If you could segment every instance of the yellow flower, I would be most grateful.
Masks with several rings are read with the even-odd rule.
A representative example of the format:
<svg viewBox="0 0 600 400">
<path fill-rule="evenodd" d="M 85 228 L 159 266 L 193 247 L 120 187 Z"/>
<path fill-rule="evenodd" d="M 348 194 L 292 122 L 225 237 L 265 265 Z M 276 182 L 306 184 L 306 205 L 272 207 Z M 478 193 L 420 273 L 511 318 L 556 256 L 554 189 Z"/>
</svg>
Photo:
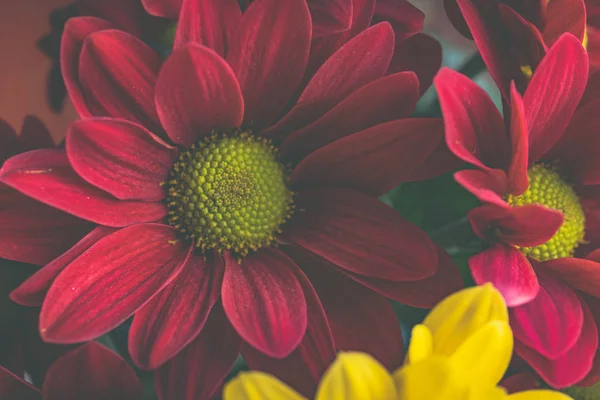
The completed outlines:
<svg viewBox="0 0 600 400">
<path fill-rule="evenodd" d="M 405 365 L 390 375 L 386 369 L 368 354 L 354 352 L 341 353 L 326 372 L 318 388 L 315 400 L 502 400 L 567 400 L 572 398 L 562 393 L 545 390 L 534 390 L 508 395 L 503 388 L 497 386 L 508 366 L 512 354 L 513 338 L 508 321 L 507 308 L 501 295 L 491 284 L 461 290 L 446 298 L 432 310 L 423 323 L 414 327 Z M 226 385 L 223 400 L 296 400 L 304 398 L 287 386 L 270 375 L 258 372 L 249 372 L 241 374 Z"/>
</svg>

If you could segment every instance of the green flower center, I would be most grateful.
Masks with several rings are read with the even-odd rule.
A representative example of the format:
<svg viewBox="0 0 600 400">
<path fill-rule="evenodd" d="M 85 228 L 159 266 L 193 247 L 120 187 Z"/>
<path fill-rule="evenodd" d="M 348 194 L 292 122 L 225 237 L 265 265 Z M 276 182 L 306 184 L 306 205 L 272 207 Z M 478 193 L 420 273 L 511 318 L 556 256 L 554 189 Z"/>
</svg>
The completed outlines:
<svg viewBox="0 0 600 400">
<path fill-rule="evenodd" d="M 248 252 L 272 244 L 282 225 L 293 213 L 293 194 L 286 186 L 287 175 L 283 165 L 276 160 L 276 150 L 267 139 L 255 137 L 250 132 L 236 132 L 232 134 L 214 134 L 201 140 L 188 149 L 181 152 L 173 168 L 168 185 L 167 203 L 169 208 L 168 222 L 180 231 L 182 235 L 204 251 L 215 249 L 219 251 L 231 250 L 239 256 L 245 256 Z"/>
<path fill-rule="evenodd" d="M 533 247 L 521 247 L 520 250 L 526 255 L 541 261 L 572 256 L 575 250 L 583 240 L 585 233 L 585 216 L 579 198 L 571 186 L 565 182 L 553 166 L 543 163 L 539 163 L 530 168 L 528 172 L 529 182 L 529 187 L 524 193 L 518 196 L 508 195 L 505 200 L 512 206 L 521 206 L 531 204 L 539 204 L 561 212 L 564 216 L 564 223 L 550 240 L 541 245 Z"/>
</svg>

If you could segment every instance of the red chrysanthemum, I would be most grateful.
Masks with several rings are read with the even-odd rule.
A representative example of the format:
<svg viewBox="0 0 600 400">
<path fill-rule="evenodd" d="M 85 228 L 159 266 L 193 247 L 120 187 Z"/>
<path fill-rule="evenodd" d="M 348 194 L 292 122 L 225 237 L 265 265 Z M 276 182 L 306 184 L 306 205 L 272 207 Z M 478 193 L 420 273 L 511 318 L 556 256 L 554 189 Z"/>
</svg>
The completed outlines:
<svg viewBox="0 0 600 400">
<path fill-rule="evenodd" d="M 523 92 L 532 73 L 537 68 L 547 51 L 563 33 L 571 33 L 584 42 L 586 19 L 584 0 L 529 1 L 515 0 L 443 0 L 449 18 L 458 30 L 466 36 L 473 38 L 490 73 L 506 102 L 510 99 L 510 85 L 513 80 L 519 91 Z"/>
<path fill-rule="evenodd" d="M 66 137 L 66 150 L 39 150 L 11 158 L 0 172 L 4 183 L 41 202 L 100 225 L 65 254 L 51 262 L 11 294 L 20 304 L 39 305 L 45 294 L 39 326 L 46 341 L 75 342 L 92 339 L 112 329 L 133 315 L 129 345 L 132 358 L 142 368 L 158 368 L 156 384 L 162 398 L 208 398 L 215 390 L 240 352 L 251 367 L 275 372 L 304 392 L 310 392 L 338 349 L 364 350 L 390 366 L 401 361 L 400 331 L 391 305 L 383 296 L 425 308 L 462 285 L 460 277 L 447 254 L 437 248 L 424 233 L 375 198 L 402 182 L 435 176 L 455 164 L 444 142 L 441 119 L 409 119 L 419 95 L 419 83 L 413 72 L 387 74 L 394 54 L 394 31 L 388 22 L 373 25 L 342 45 L 304 83 L 311 45 L 311 20 L 306 1 L 259 0 L 252 3 L 231 29 L 219 19 L 211 20 L 210 32 L 222 35 L 198 35 L 197 18 L 181 13 L 174 53 L 163 63 L 149 48 L 125 33 L 106 29 L 88 36 L 82 49 L 67 35 L 63 55 L 75 104 L 91 115 L 119 115 L 135 122 L 111 118 L 90 118 L 74 123 Z M 90 19 L 74 21 L 71 28 L 86 26 Z M 78 68 L 68 58 L 80 52 Z"/>
<path fill-rule="evenodd" d="M 75 399 L 98 400 L 143 400 L 143 391 L 142 384 L 132 369 L 119 355 L 96 343 L 90 342 L 58 358 L 50 367 L 43 382 L 39 389 L 25 381 L 19 376 L 0 366 L 0 397 L 4 400 L 56 400 Z"/>
<path fill-rule="evenodd" d="M 586 86 L 588 71 L 587 55 L 578 39 L 567 33 L 552 47 L 535 72 L 522 99 L 513 84 L 511 92 L 510 118 L 505 122 L 485 92 L 464 76 L 449 70 L 441 70 L 435 81 L 444 115 L 447 144 L 456 156 L 477 168 L 456 173 L 456 180 L 464 187 L 478 197 L 483 204 L 468 213 L 471 224 L 478 235 L 491 241 L 492 247 L 468 261 L 476 283 L 492 282 L 503 294 L 511 310 L 511 325 L 516 339 L 515 350 L 553 387 L 566 387 L 583 379 L 590 372 L 598 343 L 598 335 L 593 302 L 583 295 L 599 296 L 600 267 L 592 254 L 586 258 L 573 258 L 580 244 L 598 245 L 600 237 L 598 183 L 598 114 L 594 103 L 580 102 Z"/>
</svg>

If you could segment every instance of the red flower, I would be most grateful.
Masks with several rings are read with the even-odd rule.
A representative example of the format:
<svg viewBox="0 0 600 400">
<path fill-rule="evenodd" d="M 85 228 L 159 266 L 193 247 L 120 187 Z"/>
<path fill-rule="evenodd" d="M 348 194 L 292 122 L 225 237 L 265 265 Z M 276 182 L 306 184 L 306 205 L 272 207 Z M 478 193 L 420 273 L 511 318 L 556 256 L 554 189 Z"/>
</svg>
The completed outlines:
<svg viewBox="0 0 600 400">
<path fill-rule="evenodd" d="M 450 19 L 460 32 L 469 37 L 473 38 L 488 69 L 506 101 L 510 99 L 510 84 L 513 80 L 522 94 L 528 81 L 547 51 L 563 33 L 570 33 L 584 41 L 586 16 L 584 0 L 530 1 L 514 0 L 444 0 L 444 5 Z"/>
<path fill-rule="evenodd" d="M 444 115 L 447 144 L 456 155 L 477 168 L 456 173 L 456 180 L 483 203 L 468 214 L 475 233 L 493 242 L 492 247 L 469 260 L 472 276 L 477 283 L 492 282 L 503 294 L 511 310 L 511 324 L 516 340 L 515 350 L 553 387 L 565 387 L 580 381 L 590 370 L 598 343 L 597 328 L 589 301 L 584 300 L 582 293 L 597 297 L 600 267 L 594 261 L 573 257 L 578 246 L 587 241 L 597 246 L 600 232 L 597 215 L 598 195 L 597 189 L 599 165 L 596 151 L 598 140 L 598 111 L 593 104 L 584 104 L 576 111 L 587 82 L 587 56 L 579 40 L 566 33 L 554 45 L 540 64 L 522 98 L 512 85 L 510 119 L 505 123 L 485 92 L 465 77 L 449 70 L 441 70 L 435 81 Z"/>
<path fill-rule="evenodd" d="M 306 1 L 261 0 L 253 2 L 236 24 L 236 35 L 214 20 L 210 32 L 228 32 L 225 39 L 210 35 L 212 48 L 187 40 L 198 36 L 180 18 L 175 51 L 164 64 L 133 37 L 111 30 L 95 33 L 86 40 L 77 71 L 82 90 L 74 100 L 93 114 L 114 112 L 144 125 L 114 118 L 91 118 L 76 122 L 67 134 L 66 149 L 30 152 L 10 159 L 1 171 L 1 181 L 35 199 L 100 225 L 69 251 L 46 266 L 13 293 L 13 298 L 21 304 L 37 305 L 45 295 L 39 324 L 45 340 L 67 343 L 89 340 L 107 332 L 134 315 L 129 341 L 132 359 L 143 368 L 159 368 L 156 387 L 163 398 L 207 398 L 214 392 L 241 350 L 251 367 L 275 371 L 305 392 L 310 392 L 338 349 L 366 350 L 389 366 L 401 361 L 400 331 L 392 308 L 384 296 L 425 308 L 462 285 L 450 258 L 421 231 L 375 198 L 402 182 L 434 176 L 448 169 L 445 160 L 451 160 L 442 139 L 442 122 L 436 119 L 408 119 L 419 95 L 419 83 L 412 71 L 386 75 L 394 53 L 394 32 L 385 21 L 363 31 L 340 47 L 314 74 L 291 107 L 285 108 L 299 88 L 309 61 L 311 22 Z"/>
<path fill-rule="evenodd" d="M 142 385 L 135 373 L 119 355 L 96 343 L 90 342 L 58 358 L 50 367 L 40 390 L 26 382 L 20 377 L 0 366 L 0 397 L 4 400 L 61 400 L 65 399 L 114 400 L 143 400 Z"/>
</svg>

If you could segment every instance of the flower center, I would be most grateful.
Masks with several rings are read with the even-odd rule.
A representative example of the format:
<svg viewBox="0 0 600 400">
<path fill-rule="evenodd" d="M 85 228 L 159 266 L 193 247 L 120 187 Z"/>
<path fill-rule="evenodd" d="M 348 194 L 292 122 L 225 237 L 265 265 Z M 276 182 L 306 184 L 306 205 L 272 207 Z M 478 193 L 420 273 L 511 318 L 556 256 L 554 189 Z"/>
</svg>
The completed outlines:
<svg viewBox="0 0 600 400">
<path fill-rule="evenodd" d="M 505 200 L 512 206 L 521 206 L 531 204 L 539 204 L 561 212 L 564 216 L 564 223 L 550 240 L 541 245 L 533 247 L 523 247 L 519 249 L 526 255 L 541 261 L 572 256 L 575 250 L 583 240 L 585 233 L 585 216 L 579 198 L 571 186 L 565 182 L 553 166 L 539 162 L 528 170 L 529 186 L 524 193 L 518 196 L 508 195 Z"/>
<path fill-rule="evenodd" d="M 255 137 L 251 133 L 235 131 L 230 135 L 216 133 L 199 141 L 190 148 L 181 152 L 173 167 L 168 185 L 167 203 L 169 208 L 168 221 L 181 232 L 186 239 L 193 241 L 196 247 L 206 250 L 215 249 L 219 251 L 231 250 L 239 256 L 245 256 L 248 252 L 271 244 L 283 223 L 290 218 L 293 211 L 293 194 L 286 186 L 286 171 L 276 158 L 276 150 L 267 139 Z"/>
</svg>

